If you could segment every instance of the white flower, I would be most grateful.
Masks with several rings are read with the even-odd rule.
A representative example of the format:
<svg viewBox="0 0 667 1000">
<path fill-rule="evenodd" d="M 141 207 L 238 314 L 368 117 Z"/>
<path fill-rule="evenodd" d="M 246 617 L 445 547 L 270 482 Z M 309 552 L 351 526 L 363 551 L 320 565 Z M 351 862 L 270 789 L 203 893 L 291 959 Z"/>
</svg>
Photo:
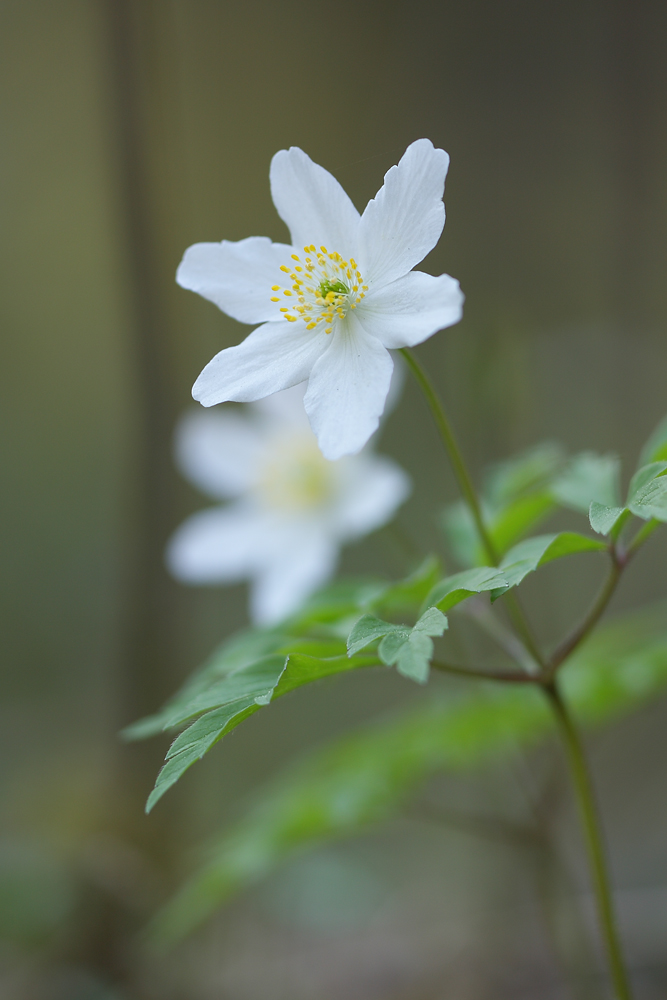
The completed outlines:
<svg viewBox="0 0 667 1000">
<path fill-rule="evenodd" d="M 251 614 L 256 623 L 271 624 L 287 616 L 334 573 L 340 546 L 377 528 L 389 521 L 410 492 L 409 478 L 392 460 L 366 452 L 330 463 L 322 456 L 304 413 L 302 384 L 267 398 L 244 413 L 229 409 L 211 413 L 195 412 L 185 415 L 178 428 L 176 442 L 177 461 L 183 473 L 197 486 L 216 499 L 232 500 L 229 504 L 200 511 L 186 520 L 172 537 L 167 552 L 168 565 L 175 576 L 188 583 L 228 583 L 252 579 Z"/>
<path fill-rule="evenodd" d="M 387 349 L 416 345 L 461 318 L 463 297 L 456 280 L 447 275 L 434 276 L 411 269 L 436 245 L 445 223 L 444 184 L 449 162 L 448 154 L 423 138 L 410 145 L 398 165 L 387 171 L 383 186 L 361 216 L 334 177 L 295 146 L 274 155 L 270 171 L 271 191 L 278 213 L 290 229 L 292 245 L 277 244 L 264 237 L 250 237 L 239 242 L 201 243 L 188 248 L 176 274 L 179 284 L 208 298 L 233 318 L 248 324 L 262 323 L 239 345 L 222 351 L 204 368 L 193 388 L 193 396 L 206 407 L 225 401 L 254 401 L 308 379 L 304 405 L 324 456 L 332 460 L 358 452 L 377 428 L 390 384 L 393 361 Z"/>
</svg>

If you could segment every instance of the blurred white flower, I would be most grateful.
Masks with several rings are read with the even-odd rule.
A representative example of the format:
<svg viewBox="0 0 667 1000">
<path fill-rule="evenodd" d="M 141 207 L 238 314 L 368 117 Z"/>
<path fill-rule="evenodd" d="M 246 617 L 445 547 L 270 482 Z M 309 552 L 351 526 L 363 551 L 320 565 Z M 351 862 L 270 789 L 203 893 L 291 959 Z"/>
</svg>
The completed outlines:
<svg viewBox="0 0 667 1000">
<path fill-rule="evenodd" d="M 252 582 L 251 617 L 259 624 L 273 624 L 288 615 L 333 574 L 341 545 L 368 533 L 388 522 L 411 491 L 408 476 L 396 463 L 369 450 L 331 463 L 322 456 L 304 413 L 303 398 L 305 386 L 300 385 L 271 396 L 244 411 L 188 412 L 177 429 L 176 458 L 183 475 L 215 499 L 233 501 L 192 514 L 177 530 L 168 545 L 167 560 L 172 573 L 183 582 L 198 584 L 230 583 L 250 578 Z"/>
<path fill-rule="evenodd" d="M 240 344 L 219 352 L 204 369 L 193 387 L 193 396 L 206 407 L 225 401 L 254 401 L 308 379 L 304 405 L 323 454 L 331 460 L 359 452 L 378 426 L 390 383 L 393 363 L 388 350 L 417 344 L 461 318 L 463 297 L 456 279 L 412 270 L 438 242 L 445 220 L 443 197 L 449 155 L 424 138 L 410 145 L 399 164 L 386 173 L 383 186 L 361 216 L 335 178 L 295 146 L 274 155 L 270 172 L 271 192 L 278 212 L 289 228 L 293 246 L 273 243 L 266 237 L 251 237 L 238 242 L 198 243 L 187 250 L 177 272 L 177 283 L 206 297 L 232 317 L 247 324 L 263 323 Z"/>
</svg>

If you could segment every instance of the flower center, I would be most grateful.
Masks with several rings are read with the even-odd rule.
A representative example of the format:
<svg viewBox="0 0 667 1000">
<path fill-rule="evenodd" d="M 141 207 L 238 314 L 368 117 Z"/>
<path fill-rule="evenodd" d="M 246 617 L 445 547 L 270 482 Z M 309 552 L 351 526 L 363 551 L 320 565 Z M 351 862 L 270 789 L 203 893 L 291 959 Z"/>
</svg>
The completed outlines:
<svg viewBox="0 0 667 1000">
<path fill-rule="evenodd" d="M 330 252 L 322 245 L 318 251 L 314 245 L 304 247 L 303 261 L 296 253 L 291 255 L 295 264 L 290 267 L 283 264 L 280 269 L 289 276 L 293 283 L 290 287 L 284 288 L 277 284 L 272 286 L 273 293 L 282 291 L 284 297 L 295 300 L 280 309 L 287 321 L 294 322 L 302 319 L 310 331 L 322 323 L 327 334 L 332 332 L 334 322 L 338 319 L 344 319 L 349 309 L 354 309 L 365 296 L 368 286 L 364 284 L 356 262 L 351 258 L 348 262 L 337 252 Z M 278 294 L 271 297 L 272 302 L 282 301 Z"/>
<path fill-rule="evenodd" d="M 272 507 L 290 510 L 304 510 L 311 509 L 323 503 L 331 494 L 334 487 L 332 479 L 332 466 L 322 455 L 315 441 L 300 437 L 285 442 L 272 451 L 271 459 L 264 468 L 259 485 L 265 499 Z"/>
</svg>

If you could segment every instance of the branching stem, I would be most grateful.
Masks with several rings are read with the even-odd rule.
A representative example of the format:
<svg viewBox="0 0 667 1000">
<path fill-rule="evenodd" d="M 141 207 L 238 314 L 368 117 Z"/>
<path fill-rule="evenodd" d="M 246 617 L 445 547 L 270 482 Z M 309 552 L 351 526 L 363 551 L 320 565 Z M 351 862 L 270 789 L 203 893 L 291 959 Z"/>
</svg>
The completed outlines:
<svg viewBox="0 0 667 1000">
<path fill-rule="evenodd" d="M 465 667 L 433 660 L 430 665 L 439 671 L 463 677 L 514 683 L 530 684 L 541 683 L 540 677 L 523 671 L 512 671 Z"/>
<path fill-rule="evenodd" d="M 630 986 L 623 959 L 616 923 L 602 835 L 594 793 L 583 747 L 575 725 L 554 679 L 550 684 L 544 685 L 544 689 L 552 708 L 566 752 L 581 819 L 589 862 L 600 927 L 608 956 L 610 973 L 617 1000 L 631 1000 Z"/>
</svg>

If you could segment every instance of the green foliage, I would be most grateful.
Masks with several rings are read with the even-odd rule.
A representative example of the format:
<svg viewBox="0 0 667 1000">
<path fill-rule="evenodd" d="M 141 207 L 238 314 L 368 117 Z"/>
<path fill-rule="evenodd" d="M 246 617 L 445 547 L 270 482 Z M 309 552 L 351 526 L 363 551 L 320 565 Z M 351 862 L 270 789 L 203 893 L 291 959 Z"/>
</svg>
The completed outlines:
<svg viewBox="0 0 667 1000">
<path fill-rule="evenodd" d="M 647 520 L 653 518 L 662 522 L 667 522 L 667 477 L 661 473 L 637 489 L 632 499 L 628 504 L 630 511 L 638 517 Z M 656 463 L 657 466 L 663 466 L 665 463 Z"/>
<path fill-rule="evenodd" d="M 304 685 L 331 675 L 379 663 L 376 655 L 348 657 L 345 653 L 335 656 L 324 657 L 292 652 L 287 655 L 272 655 L 231 673 L 224 679 L 194 697 L 189 703 L 182 704 L 167 717 L 163 728 L 175 728 L 187 720 L 199 716 L 190 726 L 177 736 L 167 753 L 165 763 L 157 778 L 155 787 L 148 800 L 146 810 L 150 811 L 156 803 L 193 763 L 202 758 L 207 751 L 242 721 L 277 697 Z"/>
<path fill-rule="evenodd" d="M 563 464 L 564 456 L 561 448 L 555 444 L 547 443 L 531 449 L 493 467 L 486 479 L 481 495 L 482 512 L 495 549 L 502 555 L 505 551 L 548 515 L 556 505 L 548 486 Z M 445 510 L 443 523 L 450 545 L 457 559 L 467 567 L 485 562 L 484 550 L 480 547 L 474 522 L 465 503 L 455 503 Z"/>
<path fill-rule="evenodd" d="M 553 560 L 584 551 L 607 551 L 605 543 L 574 532 L 562 532 L 557 534 L 550 534 L 538 536 L 525 540 L 512 548 L 502 561 L 498 571 L 505 581 L 491 591 L 491 599 L 495 600 L 512 587 L 519 585 L 527 575 Z"/>
<path fill-rule="evenodd" d="M 413 629 L 408 626 L 392 626 L 407 637 L 402 646 L 385 646 L 383 658 L 376 653 L 348 656 L 346 638 L 351 628 L 365 610 L 417 616 L 424 599 L 439 577 L 439 562 L 430 556 L 406 579 L 390 584 L 377 580 L 343 581 L 324 589 L 278 628 L 249 630 L 227 640 L 159 713 L 128 726 L 123 735 L 128 740 L 145 738 L 163 731 L 187 727 L 173 742 L 147 804 L 148 811 L 187 769 L 236 726 L 272 700 L 296 688 L 332 675 L 369 665 L 395 664 L 402 674 L 424 683 L 432 650 L 430 635 L 441 635 L 447 620 L 435 610 Z"/>
<path fill-rule="evenodd" d="M 493 590 L 508 583 L 505 577 L 497 568 L 485 567 L 478 567 L 455 574 L 442 580 L 431 590 L 426 599 L 425 604 L 437 607 L 441 611 L 446 612 L 462 601 L 479 593 Z"/>
<path fill-rule="evenodd" d="M 589 519 L 592 529 L 598 533 L 604 535 L 609 535 L 621 516 L 626 512 L 626 508 L 618 507 L 609 507 L 594 501 L 590 503 L 589 515 Z"/>
<path fill-rule="evenodd" d="M 448 625 L 447 617 L 435 607 L 429 607 L 412 628 L 385 622 L 371 615 L 365 615 L 353 627 L 348 640 L 348 655 L 353 655 L 374 641 L 381 639 L 378 649 L 379 658 L 387 665 L 396 665 L 398 672 L 404 676 L 424 685 L 428 679 L 430 661 L 433 654 L 432 636 L 441 636 Z"/>
<path fill-rule="evenodd" d="M 369 601 L 368 605 L 380 615 L 403 614 L 415 613 L 421 607 L 427 596 L 439 579 L 441 574 L 440 563 L 435 557 L 429 555 L 413 573 L 403 580 L 387 586 Z"/>
<path fill-rule="evenodd" d="M 625 507 L 607 507 L 594 502 L 590 504 L 589 517 L 592 528 L 599 533 L 617 537 L 630 514 L 646 520 L 653 518 L 662 521 L 667 520 L 667 461 L 654 461 L 639 468 L 630 481 L 627 499 Z"/>
<path fill-rule="evenodd" d="M 296 850 L 335 838 L 353 835 L 390 816 L 429 775 L 440 770 L 458 770 L 495 762 L 549 734 L 553 725 L 545 700 L 536 686 L 511 687 L 476 682 L 474 686 L 443 680 L 446 694 L 383 722 L 374 724 L 319 751 L 285 773 L 259 796 L 256 806 L 211 849 L 209 859 L 159 915 L 154 928 L 155 936 L 165 942 L 180 937 L 204 920 L 234 892 L 264 876 Z M 663 606 L 623 617 L 600 628 L 570 659 L 562 674 L 564 690 L 582 723 L 600 723 L 660 692 L 667 684 L 667 608 Z"/>
<path fill-rule="evenodd" d="M 648 439 L 640 455 L 639 466 L 645 466 L 651 463 L 659 461 L 667 461 L 667 416 L 665 416 Z"/>
<path fill-rule="evenodd" d="M 629 508 L 638 497 L 644 488 L 654 479 L 663 475 L 667 469 L 667 461 L 653 462 L 639 468 L 630 481 L 626 503 Z"/>
<path fill-rule="evenodd" d="M 591 452 L 585 452 L 573 457 L 563 471 L 551 484 L 551 492 L 558 503 L 577 511 L 588 514 L 592 501 L 610 507 L 618 506 L 619 498 L 619 480 L 620 466 L 619 459 L 613 455 L 602 456 Z"/>
<path fill-rule="evenodd" d="M 557 445 L 545 444 L 494 467 L 482 491 L 480 501 L 485 522 L 496 551 L 502 556 L 559 505 L 588 514 L 592 502 L 598 507 L 615 508 L 618 503 L 619 461 L 616 456 L 583 452 L 566 461 L 562 451 Z M 454 555 L 464 566 L 483 565 L 485 558 L 471 514 L 464 503 L 449 506 L 444 515 L 445 531 Z"/>
</svg>

